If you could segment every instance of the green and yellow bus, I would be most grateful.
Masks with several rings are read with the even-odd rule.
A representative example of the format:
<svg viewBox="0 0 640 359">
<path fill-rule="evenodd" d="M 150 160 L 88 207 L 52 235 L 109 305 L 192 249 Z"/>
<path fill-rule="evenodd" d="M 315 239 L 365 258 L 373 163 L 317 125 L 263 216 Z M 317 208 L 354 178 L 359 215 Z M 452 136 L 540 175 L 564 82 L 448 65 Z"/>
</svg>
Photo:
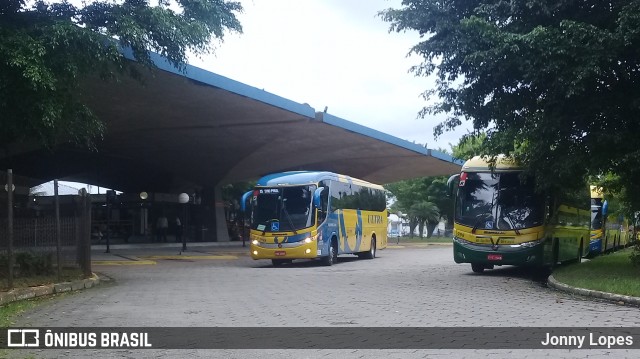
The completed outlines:
<svg viewBox="0 0 640 359">
<path fill-rule="evenodd" d="M 619 249 L 627 247 L 633 243 L 633 226 L 631 225 L 628 217 L 622 214 L 613 213 L 607 216 L 605 223 L 606 230 L 604 236 L 604 240 L 603 251 L 615 251 Z"/>
<path fill-rule="evenodd" d="M 551 267 L 559 262 L 574 260 L 579 261 L 588 252 L 590 216 L 588 191 L 571 195 L 564 193 L 549 195 L 536 193 L 533 178 L 523 178 L 522 168 L 504 156 L 497 156 L 494 170 L 490 170 L 488 158 L 477 156 L 465 162 L 460 173 L 451 177 L 448 182 L 451 192 L 457 187 L 455 202 L 453 250 L 455 263 L 470 263 L 473 271 L 479 273 L 498 265 L 526 265 L 542 267 Z"/>
<path fill-rule="evenodd" d="M 271 259 L 274 267 L 298 259 L 320 259 L 324 265 L 334 265 L 337 261 L 338 255 L 353 254 L 361 258 L 372 259 L 376 257 L 376 251 L 387 247 L 387 225 L 386 192 L 381 186 L 347 176 L 328 172 L 299 171 L 272 174 L 261 178 L 253 190 L 245 194 L 245 198 L 250 198 L 251 209 L 250 222 L 250 252 L 253 259 Z"/>
</svg>

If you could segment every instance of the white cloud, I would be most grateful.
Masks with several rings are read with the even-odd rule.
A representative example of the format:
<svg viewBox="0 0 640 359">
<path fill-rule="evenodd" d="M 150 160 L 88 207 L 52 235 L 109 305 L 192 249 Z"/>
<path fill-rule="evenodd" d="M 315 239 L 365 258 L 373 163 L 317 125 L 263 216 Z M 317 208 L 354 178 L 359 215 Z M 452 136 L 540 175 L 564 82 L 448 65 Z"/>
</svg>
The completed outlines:
<svg viewBox="0 0 640 359">
<path fill-rule="evenodd" d="M 418 33 L 388 33 L 389 24 L 376 17 L 378 11 L 388 8 L 400 8 L 400 0 L 275 0 L 267 1 L 241 1 L 246 11 L 239 17 L 244 29 L 244 34 L 228 34 L 218 47 L 215 55 L 191 59 L 191 64 L 292 100 L 301 103 L 307 103 L 320 112 L 327 106 L 329 113 L 410 141 L 427 144 L 431 148 L 449 148 L 449 143 L 455 144 L 468 126 L 444 135 L 436 141 L 433 137 L 433 128 L 443 118 L 416 119 L 417 114 L 426 103 L 419 94 L 435 85 L 433 79 L 416 77 L 407 70 L 421 61 L 417 56 L 405 57 L 411 47 L 419 41 Z"/>
</svg>

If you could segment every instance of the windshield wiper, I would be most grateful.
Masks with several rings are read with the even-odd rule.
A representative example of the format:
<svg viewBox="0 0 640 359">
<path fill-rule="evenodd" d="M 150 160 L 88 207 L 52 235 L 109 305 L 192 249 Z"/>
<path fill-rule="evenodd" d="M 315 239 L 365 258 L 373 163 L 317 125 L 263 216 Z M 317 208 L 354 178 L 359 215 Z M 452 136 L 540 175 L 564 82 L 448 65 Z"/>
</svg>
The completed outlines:
<svg viewBox="0 0 640 359">
<path fill-rule="evenodd" d="M 507 218 L 511 223 L 512 229 L 515 231 L 516 235 L 520 235 L 520 233 L 518 229 L 515 225 L 515 221 L 512 218 L 508 212 L 502 213 L 503 212 L 501 209 L 501 214 L 502 216 Z"/>
<path fill-rule="evenodd" d="M 297 231 L 295 229 L 291 218 L 286 207 L 285 203 L 283 202 L 282 210 L 285 214 L 289 223 L 290 226 L 295 235 L 297 235 Z"/>
<path fill-rule="evenodd" d="M 471 233 L 475 233 L 478 228 L 483 221 L 488 218 L 492 216 L 492 213 L 487 213 L 479 215 L 480 217 L 476 222 L 473 227 Z"/>
</svg>

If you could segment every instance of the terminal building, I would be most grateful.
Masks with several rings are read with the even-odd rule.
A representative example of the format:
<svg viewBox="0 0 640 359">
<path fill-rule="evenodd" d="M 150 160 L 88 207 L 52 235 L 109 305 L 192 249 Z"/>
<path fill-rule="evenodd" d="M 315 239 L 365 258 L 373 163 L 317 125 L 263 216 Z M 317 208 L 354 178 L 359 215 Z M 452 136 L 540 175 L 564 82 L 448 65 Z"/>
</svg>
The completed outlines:
<svg viewBox="0 0 640 359">
<path fill-rule="evenodd" d="M 448 155 L 389 135 L 239 82 L 192 66 L 180 72 L 157 54 L 153 59 L 158 68 L 141 81 L 125 78 L 118 82 L 103 81 L 97 78 L 87 79 L 81 96 L 106 125 L 106 133 L 96 152 L 62 143 L 53 150 L 42 148 L 36 143 L 12 143 L 0 155 L 0 178 L 6 179 L 5 169 L 12 169 L 15 179 L 16 215 L 38 216 L 50 209 L 53 200 L 37 195 L 32 188 L 54 179 L 86 183 L 104 190 L 93 198 L 93 234 L 98 242 L 108 219 L 110 232 L 117 238 L 152 241 L 155 222 L 160 215 L 182 218 L 190 241 L 230 241 L 236 233 L 226 224 L 233 223 L 237 215 L 233 193 L 227 194 L 235 183 L 253 181 L 265 174 L 291 170 L 321 170 L 341 173 L 375 183 L 383 184 L 416 177 L 451 174 L 459 170 L 462 163 Z M 104 188 L 117 189 L 115 197 L 108 198 Z M 1 203 L 6 203 L 6 191 L 0 194 Z M 6 219 L 6 206 L 1 206 L 0 213 Z"/>
</svg>

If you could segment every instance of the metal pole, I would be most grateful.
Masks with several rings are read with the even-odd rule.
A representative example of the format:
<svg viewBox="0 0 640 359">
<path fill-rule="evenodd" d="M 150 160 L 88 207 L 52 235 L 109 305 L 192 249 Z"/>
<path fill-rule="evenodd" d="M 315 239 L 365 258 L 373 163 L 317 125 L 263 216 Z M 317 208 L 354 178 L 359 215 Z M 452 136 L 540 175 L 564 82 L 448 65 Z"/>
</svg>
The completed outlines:
<svg viewBox="0 0 640 359">
<path fill-rule="evenodd" d="M 107 212 L 106 219 L 106 252 L 104 253 L 110 253 L 110 223 L 111 207 L 109 197 L 107 193 L 106 200 L 106 208 Z"/>
<path fill-rule="evenodd" d="M 182 252 L 183 252 L 187 251 L 186 238 L 185 227 L 186 229 L 187 205 L 186 203 L 182 205 L 183 210 L 182 237 Z"/>
<path fill-rule="evenodd" d="M 60 214 L 59 198 L 58 185 L 58 180 L 54 178 L 54 198 L 55 210 L 56 232 L 56 246 L 57 268 L 57 273 L 58 279 L 60 282 L 62 277 L 62 273 L 61 258 L 62 258 L 61 251 L 61 237 Z"/>
<path fill-rule="evenodd" d="M 241 211 L 240 214 L 240 222 L 241 226 L 240 226 L 242 242 L 242 247 L 246 247 L 245 240 L 245 215 L 244 211 Z"/>
<path fill-rule="evenodd" d="M 13 270 L 14 264 L 13 241 L 13 186 L 12 169 L 7 169 L 7 184 L 8 212 L 8 225 L 7 223 L 8 234 L 8 287 L 13 289 L 14 283 L 14 274 Z"/>
<path fill-rule="evenodd" d="M 92 213 L 91 198 L 90 194 L 83 190 L 82 193 L 82 199 L 83 204 L 82 208 L 83 212 L 83 224 L 84 232 L 82 237 L 84 250 L 84 257 L 85 261 L 84 266 L 84 273 L 87 278 L 92 275 L 91 258 L 91 217 Z"/>
</svg>

